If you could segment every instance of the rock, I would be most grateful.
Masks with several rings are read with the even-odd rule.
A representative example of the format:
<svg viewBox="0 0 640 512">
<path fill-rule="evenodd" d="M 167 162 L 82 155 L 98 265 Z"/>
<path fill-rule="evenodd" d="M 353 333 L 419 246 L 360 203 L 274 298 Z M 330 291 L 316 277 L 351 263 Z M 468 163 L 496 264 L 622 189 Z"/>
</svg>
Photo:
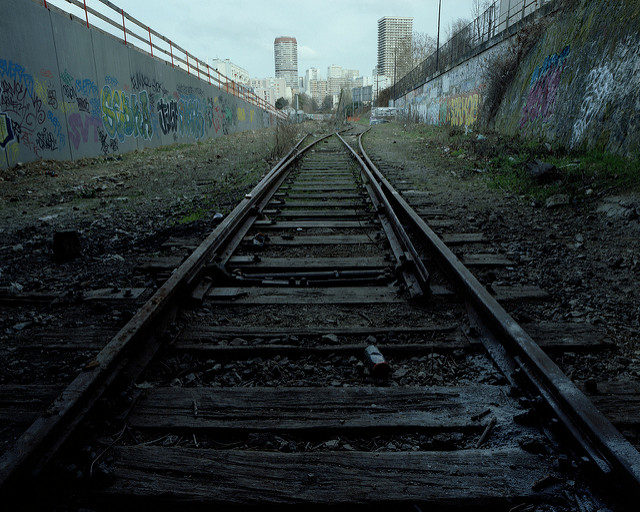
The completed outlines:
<svg viewBox="0 0 640 512">
<path fill-rule="evenodd" d="M 555 165 L 543 162 L 539 160 L 533 160 L 535 161 L 525 163 L 527 172 L 530 177 L 539 183 L 546 183 L 552 181 L 557 178 L 557 170 Z"/>
<path fill-rule="evenodd" d="M 564 194 L 558 194 L 549 197 L 545 202 L 545 206 L 550 209 L 558 207 L 563 206 L 569 205 L 570 199 L 568 195 Z"/>
<path fill-rule="evenodd" d="M 233 338 L 229 343 L 229 345 L 234 346 L 242 346 L 247 344 L 247 342 L 245 339 L 236 337 L 238 338 Z"/>
<path fill-rule="evenodd" d="M 21 245 L 20 243 L 13 246 L 12 249 L 14 252 L 18 252 L 23 251 L 24 248 L 22 244 Z"/>
<path fill-rule="evenodd" d="M 330 344 L 337 344 L 340 342 L 339 341 L 338 337 L 334 334 L 327 334 L 322 336 L 322 341 L 323 341 Z"/>
<path fill-rule="evenodd" d="M 54 258 L 59 262 L 69 261 L 79 256 L 81 252 L 81 245 L 79 233 L 76 231 L 62 231 L 54 233 L 53 242 L 53 248 Z"/>
<path fill-rule="evenodd" d="M 331 449 L 337 449 L 339 446 L 339 440 L 335 439 L 327 441 L 324 443 L 323 444 L 324 448 Z"/>
<path fill-rule="evenodd" d="M 216 213 L 213 217 L 213 221 L 221 222 L 223 218 L 223 214 L 219 213 Z"/>
</svg>

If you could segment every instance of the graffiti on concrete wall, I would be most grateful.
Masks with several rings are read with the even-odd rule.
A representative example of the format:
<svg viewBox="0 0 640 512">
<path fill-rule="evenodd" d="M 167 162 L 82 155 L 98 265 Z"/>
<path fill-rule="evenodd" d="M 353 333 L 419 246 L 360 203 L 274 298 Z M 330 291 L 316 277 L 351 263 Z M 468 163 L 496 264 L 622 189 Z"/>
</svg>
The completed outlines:
<svg viewBox="0 0 640 512">
<path fill-rule="evenodd" d="M 545 120 L 549 118 L 554 111 L 561 78 L 565 69 L 568 58 L 570 54 L 570 46 L 566 46 L 561 52 L 547 56 L 541 66 L 537 67 L 532 75 L 520 122 L 520 127 L 537 120 Z"/>
<path fill-rule="evenodd" d="M 101 91 L 101 109 L 103 126 L 110 138 L 118 138 L 122 143 L 128 137 L 141 138 L 149 140 L 153 134 L 153 129 L 149 107 L 149 99 L 146 91 L 129 94 L 121 90 L 113 90 L 106 84 Z"/>
<path fill-rule="evenodd" d="M 446 124 L 458 127 L 470 127 L 477 121 L 480 102 L 480 94 L 477 92 L 470 92 L 445 99 L 446 109 Z"/>
</svg>

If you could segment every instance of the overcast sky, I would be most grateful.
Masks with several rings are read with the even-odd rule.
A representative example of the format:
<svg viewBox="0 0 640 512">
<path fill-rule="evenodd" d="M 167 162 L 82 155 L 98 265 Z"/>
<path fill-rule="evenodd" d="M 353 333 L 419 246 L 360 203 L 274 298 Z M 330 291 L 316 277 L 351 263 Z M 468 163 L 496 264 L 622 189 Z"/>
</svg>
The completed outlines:
<svg viewBox="0 0 640 512">
<path fill-rule="evenodd" d="M 326 77 L 327 66 L 334 64 L 351 69 L 358 69 L 361 75 L 371 75 L 377 59 L 377 20 L 384 16 L 406 16 L 414 18 L 414 30 L 436 36 L 438 0 L 203 0 L 112 0 L 120 7 L 142 22 L 157 30 L 200 58 L 228 58 L 248 70 L 251 76 L 259 78 L 274 76 L 273 42 L 276 36 L 292 36 L 297 39 L 299 56 L 299 73 L 302 77 L 307 68 L 318 67 L 322 77 Z M 471 18 L 472 0 L 442 0 L 442 26 L 446 27 L 456 18 Z M 86 0 L 89 6 L 98 6 L 97 0 Z M 51 2 L 62 7 L 68 4 L 62 0 Z"/>
</svg>

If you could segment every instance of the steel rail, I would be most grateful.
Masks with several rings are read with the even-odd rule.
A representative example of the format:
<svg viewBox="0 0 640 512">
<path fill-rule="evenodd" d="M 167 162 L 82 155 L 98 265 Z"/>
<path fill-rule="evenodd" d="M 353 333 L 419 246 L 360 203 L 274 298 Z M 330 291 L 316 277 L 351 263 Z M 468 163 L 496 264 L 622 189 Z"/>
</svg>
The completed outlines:
<svg viewBox="0 0 640 512">
<path fill-rule="evenodd" d="M 408 252 L 408 257 L 407 262 L 410 261 L 421 289 L 423 296 L 428 296 L 430 289 L 430 276 L 409 237 L 397 216 L 388 199 L 384 194 L 382 189 L 367 165 L 346 141 L 336 131 L 336 136 L 339 138 L 359 164 L 367 177 L 389 220 L 393 230 Z"/>
<path fill-rule="evenodd" d="M 388 196 L 396 205 L 399 211 L 421 237 L 442 268 L 450 277 L 481 319 L 487 322 L 488 326 L 532 385 L 550 406 L 575 440 L 582 445 L 604 474 L 619 474 L 627 480 L 635 495 L 640 493 L 640 454 L 562 371 L 497 301 L 394 188 L 377 168 L 365 151 L 362 142 L 362 136 L 367 130 L 358 136 L 360 153 Z M 483 337 L 482 342 L 494 358 L 494 352 Z"/>
<path fill-rule="evenodd" d="M 167 280 L 69 385 L 61 393 L 43 415 L 39 416 L 11 447 L 0 456 L 0 495 L 11 494 L 21 479 L 37 475 L 51 459 L 76 428 L 125 369 L 136 363 L 136 351 L 151 350 L 145 357 L 149 360 L 162 343 L 154 338 L 161 324 L 172 316 L 172 308 L 176 308 L 182 297 L 189 292 L 206 272 L 208 264 L 255 209 L 256 204 L 276 186 L 284 172 L 306 151 L 332 134 L 322 137 L 299 150 L 300 146 L 309 135 L 307 134 L 279 161 L 173 273 Z M 154 337 L 151 349 L 144 342 Z"/>
</svg>

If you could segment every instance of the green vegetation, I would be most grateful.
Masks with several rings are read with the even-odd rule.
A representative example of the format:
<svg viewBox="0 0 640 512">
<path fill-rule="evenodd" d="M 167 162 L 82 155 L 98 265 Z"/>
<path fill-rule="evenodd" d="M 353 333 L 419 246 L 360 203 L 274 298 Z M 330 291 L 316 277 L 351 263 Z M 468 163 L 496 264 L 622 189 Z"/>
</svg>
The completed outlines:
<svg viewBox="0 0 640 512">
<path fill-rule="evenodd" d="M 587 151 L 569 151 L 565 148 L 544 141 L 505 136 L 497 133 L 484 133 L 480 136 L 476 133 L 453 128 L 429 126 L 420 124 L 406 124 L 402 134 L 429 152 L 430 163 L 442 168 L 463 171 L 466 177 L 477 176 L 486 181 L 489 187 L 531 197 L 541 201 L 554 194 L 562 193 L 577 197 L 593 193 L 600 195 L 640 191 L 640 160 L 622 157 L 600 149 Z M 554 165 L 556 169 L 554 178 L 542 183 L 530 176 L 527 164 L 536 160 Z"/>
</svg>

